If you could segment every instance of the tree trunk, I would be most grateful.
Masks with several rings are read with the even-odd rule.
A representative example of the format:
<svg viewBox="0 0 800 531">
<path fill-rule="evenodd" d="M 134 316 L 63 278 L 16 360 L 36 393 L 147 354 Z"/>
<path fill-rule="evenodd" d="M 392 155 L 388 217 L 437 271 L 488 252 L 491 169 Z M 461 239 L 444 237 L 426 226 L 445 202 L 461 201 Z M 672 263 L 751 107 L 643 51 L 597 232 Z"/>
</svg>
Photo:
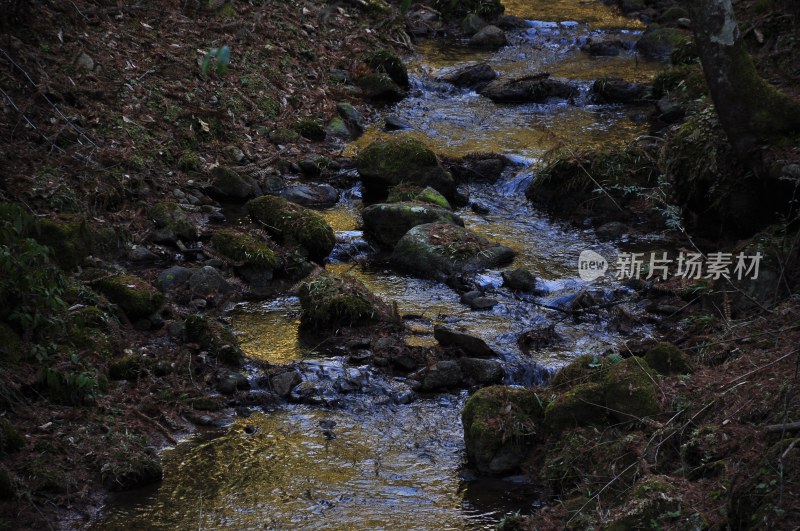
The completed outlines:
<svg viewBox="0 0 800 531">
<path fill-rule="evenodd" d="M 773 136 L 800 128 L 800 103 L 781 93 L 758 75 L 753 61 L 744 42 L 735 18 L 731 0 L 684 0 L 683 4 L 692 14 L 695 38 L 708 87 L 722 126 L 735 150 L 742 157 L 749 155 L 760 142 Z"/>
</svg>

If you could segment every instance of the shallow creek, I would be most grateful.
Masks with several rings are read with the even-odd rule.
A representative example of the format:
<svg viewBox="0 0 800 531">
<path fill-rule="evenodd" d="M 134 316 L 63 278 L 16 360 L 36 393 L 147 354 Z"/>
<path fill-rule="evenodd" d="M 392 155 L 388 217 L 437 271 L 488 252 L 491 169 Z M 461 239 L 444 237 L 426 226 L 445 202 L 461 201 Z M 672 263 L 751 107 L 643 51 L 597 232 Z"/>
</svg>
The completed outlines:
<svg viewBox="0 0 800 531">
<path fill-rule="evenodd" d="M 349 365 L 345 359 L 323 357 L 298 340 L 299 302 L 289 296 L 271 301 L 241 304 L 232 311 L 232 322 L 248 355 L 272 363 L 300 362 L 304 380 L 331 390 L 319 406 L 291 404 L 269 411 L 258 411 L 219 430 L 200 435 L 162 453 L 166 478 L 160 485 L 139 493 L 109 498 L 95 529 L 491 529 L 508 510 L 530 511 L 536 488 L 520 478 L 477 480 L 465 469 L 460 413 L 467 392 L 409 397 L 404 382 L 383 377 L 369 368 Z M 576 102 L 499 106 L 473 92 L 435 81 L 437 76 L 456 66 L 485 60 L 504 76 L 549 71 L 555 76 L 580 80 L 585 95 L 594 79 L 611 75 L 634 81 L 647 81 L 661 65 L 641 61 L 632 50 L 641 27 L 595 2 L 556 0 L 545 2 L 506 1 L 507 13 L 528 19 L 530 28 L 510 34 L 511 45 L 492 54 L 436 41 L 424 41 L 409 66 L 413 85 L 410 97 L 385 112 L 402 117 L 435 151 L 457 156 L 473 151 L 505 153 L 518 163 L 495 185 L 471 185 L 470 196 L 488 207 L 490 213 L 482 216 L 466 209 L 459 213 L 471 229 L 520 253 L 511 267 L 529 267 L 547 293 L 537 297 L 515 295 L 501 287 L 500 271 L 488 271 L 479 278 L 499 304 L 490 311 L 471 312 L 447 286 L 382 270 L 366 270 L 352 260 L 365 246 L 358 227 L 359 189 L 347 191 L 338 206 L 323 213 L 338 234 L 340 242 L 326 268 L 355 276 L 387 300 L 396 301 L 401 314 L 410 315 L 408 343 L 422 345 L 433 344 L 432 327 L 439 323 L 463 325 L 502 354 L 508 376 L 505 383 L 527 385 L 546 382 L 552 372 L 578 354 L 604 352 L 622 342 L 619 323 L 588 319 L 577 322 L 567 315 L 541 306 L 567 306 L 577 293 L 587 289 L 597 301 L 626 297 L 626 289 L 609 280 L 586 284 L 577 275 L 577 255 L 584 249 L 593 249 L 613 261 L 617 244 L 599 242 L 591 230 L 580 230 L 553 221 L 526 204 L 523 193 L 534 173 L 526 168 L 554 147 L 578 148 L 628 140 L 647 132 L 633 117 L 639 110 L 618 106 L 587 104 L 585 96 Z M 519 352 L 517 336 L 530 328 L 552 324 L 565 340 L 530 357 Z M 631 44 L 618 57 L 593 58 L 578 50 L 589 38 L 615 38 Z M 352 152 L 382 134 L 376 127 L 347 149 Z M 356 381 L 361 392 L 342 392 L 342 387 Z"/>
</svg>

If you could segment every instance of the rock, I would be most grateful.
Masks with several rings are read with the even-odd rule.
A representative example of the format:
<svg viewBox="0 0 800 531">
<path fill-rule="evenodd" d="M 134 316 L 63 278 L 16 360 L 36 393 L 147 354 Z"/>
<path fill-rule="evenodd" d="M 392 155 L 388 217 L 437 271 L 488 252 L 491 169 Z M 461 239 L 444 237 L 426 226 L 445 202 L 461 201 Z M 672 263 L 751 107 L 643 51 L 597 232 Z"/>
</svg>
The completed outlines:
<svg viewBox="0 0 800 531">
<path fill-rule="evenodd" d="M 186 242 L 191 242 L 197 239 L 197 231 L 182 208 L 177 203 L 171 202 L 161 202 L 153 206 L 148 212 L 148 216 L 155 224 L 157 230 L 152 234 L 151 239 L 158 243 L 168 243 L 173 244 L 180 240 Z"/>
<path fill-rule="evenodd" d="M 483 339 L 470 334 L 462 329 L 456 329 L 448 328 L 442 325 L 434 325 L 434 338 L 438 341 L 440 345 L 447 347 L 456 347 L 462 350 L 465 355 L 472 357 L 497 357 L 497 353 L 488 346 Z"/>
<path fill-rule="evenodd" d="M 360 77 L 356 80 L 356 84 L 362 91 L 366 99 L 375 102 L 393 103 L 400 101 L 406 97 L 406 92 L 399 86 L 386 74 L 368 74 Z"/>
<path fill-rule="evenodd" d="M 474 35 L 480 31 L 487 26 L 487 22 L 478 15 L 473 13 L 469 13 L 463 18 L 461 25 L 462 30 L 466 36 L 470 36 Z"/>
<path fill-rule="evenodd" d="M 561 336 L 555 332 L 555 326 L 551 324 L 532 329 L 525 332 L 518 337 L 517 343 L 521 351 L 526 354 L 548 347 L 563 340 Z"/>
<path fill-rule="evenodd" d="M 421 188 L 417 186 L 409 186 L 401 184 L 391 188 L 388 193 L 387 202 L 392 203 L 407 201 L 413 201 L 425 203 L 443 208 L 449 211 L 452 211 L 450 204 L 444 196 L 431 187 Z"/>
<path fill-rule="evenodd" d="M 95 69 L 95 63 L 92 57 L 83 51 L 78 57 L 76 61 L 76 64 L 78 67 L 91 72 Z"/>
<path fill-rule="evenodd" d="M 210 266 L 203 266 L 193 271 L 188 281 L 188 287 L 192 297 L 200 297 L 208 301 L 213 301 L 217 302 L 223 297 L 232 291 L 232 287 L 219 272 L 218 270 Z"/>
<path fill-rule="evenodd" d="M 508 159 L 501 155 L 489 154 L 472 154 L 463 158 L 456 163 L 449 166 L 449 168 L 458 182 L 495 182 L 502 177 L 503 172 L 508 164 Z"/>
<path fill-rule="evenodd" d="M 294 128 L 300 136 L 314 142 L 322 142 L 326 137 L 326 132 L 322 125 L 316 119 L 306 118 L 308 119 L 303 119 L 297 122 Z"/>
<path fill-rule="evenodd" d="M 93 236 L 89 227 L 84 220 L 73 216 L 65 216 L 64 219 L 56 221 L 44 218 L 38 220 L 36 224 L 38 228 L 32 236 L 41 244 L 52 248 L 55 261 L 62 269 L 69 270 L 81 264 L 91 251 L 93 243 Z"/>
<path fill-rule="evenodd" d="M 483 86 L 489 82 L 497 78 L 497 74 L 489 64 L 485 63 L 481 63 L 459 68 L 442 76 L 439 80 L 450 83 L 458 87 L 464 87 L 473 88 Z"/>
<path fill-rule="evenodd" d="M 525 268 L 518 268 L 508 271 L 503 271 L 501 275 L 503 279 L 503 285 L 513 291 L 528 292 L 532 293 L 536 292 L 536 279 L 532 273 Z"/>
<path fill-rule="evenodd" d="M 681 507 L 686 505 L 685 500 L 681 499 L 679 494 L 681 486 L 674 485 L 674 479 L 668 476 L 646 476 L 639 481 L 621 505 L 609 511 L 608 524 L 604 527 L 610 531 L 623 531 L 627 530 L 660 527 L 674 523 L 673 513 L 681 515 Z M 702 529 L 710 527 L 700 522 L 693 524 L 687 524 L 683 529 Z"/>
<path fill-rule="evenodd" d="M 395 203 L 370 205 L 362 211 L 362 216 L 365 234 L 373 240 L 386 247 L 393 247 L 412 227 L 428 223 L 450 223 L 463 226 L 463 221 L 449 210 L 431 205 L 426 205 L 415 203 L 401 202 Z"/>
<path fill-rule="evenodd" d="M 450 224 L 434 223 L 419 225 L 409 230 L 398 242 L 391 257 L 391 262 L 397 267 L 417 274 L 425 278 L 443 279 L 456 274 L 479 271 L 488 268 L 502 265 L 514 259 L 515 252 L 507 247 L 491 243 L 485 239 L 459 226 Z"/>
<path fill-rule="evenodd" d="M 228 145 L 225 149 L 225 154 L 228 159 L 232 162 L 236 164 L 240 164 L 244 162 L 246 158 L 246 155 L 240 147 L 233 145 Z"/>
<path fill-rule="evenodd" d="M 285 398 L 289 396 L 293 388 L 300 384 L 303 381 L 299 371 L 293 369 L 289 371 L 283 372 L 272 376 L 269 381 L 271 389 L 280 397 Z"/>
<path fill-rule="evenodd" d="M 661 121 L 667 124 L 677 123 L 683 120 L 686 116 L 686 108 L 678 99 L 672 96 L 666 95 L 658 100 L 656 103 L 656 109 L 655 116 Z"/>
<path fill-rule="evenodd" d="M 631 232 L 630 228 L 625 224 L 620 222 L 612 221 L 602 225 L 596 229 L 596 233 L 600 238 L 608 240 L 617 239 Z"/>
<path fill-rule="evenodd" d="M 222 200 L 237 201 L 244 201 L 250 198 L 263 194 L 257 182 L 251 176 L 243 176 L 231 169 L 224 166 L 217 166 L 211 170 L 211 184 L 210 193 L 214 196 Z"/>
<path fill-rule="evenodd" d="M 649 59 L 663 61 L 668 59 L 675 48 L 684 43 L 687 39 L 682 32 L 673 28 L 659 27 L 647 31 L 643 34 L 637 43 L 636 48 L 643 56 Z"/>
<path fill-rule="evenodd" d="M 394 83 L 401 87 L 407 88 L 409 85 L 409 80 L 407 71 L 405 65 L 400 57 L 392 51 L 384 48 L 373 51 L 367 54 L 365 58 L 368 65 L 377 72 L 386 74 Z"/>
<path fill-rule="evenodd" d="M 237 275 L 244 279 L 254 290 L 265 290 L 273 277 L 273 273 L 280 265 L 280 261 L 274 250 L 268 246 L 265 241 L 241 230 L 233 229 L 220 229 L 215 232 L 211 240 L 213 247 L 224 256 L 234 263 Z"/>
<path fill-rule="evenodd" d="M 471 201 L 469 204 L 471 210 L 476 213 L 481 215 L 485 215 L 491 213 L 491 208 L 483 202 L 475 201 Z"/>
<path fill-rule="evenodd" d="M 354 106 L 345 102 L 339 102 L 336 107 L 338 115 L 342 118 L 348 129 L 352 132 L 354 137 L 357 137 L 364 133 L 365 127 L 362 116 Z"/>
<path fill-rule="evenodd" d="M 641 102 L 646 99 L 649 91 L 648 85 L 640 83 L 627 82 L 621 79 L 613 78 L 599 79 L 593 83 L 592 91 L 597 101 L 607 103 L 624 103 L 628 104 Z"/>
<path fill-rule="evenodd" d="M 316 213 L 306 208 L 279 197 L 267 196 L 262 196 L 247 203 L 246 207 L 250 215 L 257 223 L 261 223 L 274 239 L 281 243 L 298 246 L 306 252 L 310 260 L 321 262 L 329 255 L 336 242 L 334 232 L 324 219 Z"/>
<path fill-rule="evenodd" d="M 608 423 L 605 406 L 605 390 L 603 384 L 591 382 L 577 385 L 557 396 L 548 406 L 545 413 L 544 422 L 548 429 L 556 433 L 579 426 L 596 425 L 602 425 Z"/>
<path fill-rule="evenodd" d="M 327 135 L 336 138 L 348 141 L 353 139 L 354 137 L 344 120 L 341 117 L 337 116 L 331 119 L 325 129 Z"/>
<path fill-rule="evenodd" d="M 358 154 L 356 165 L 367 193 L 376 197 L 384 197 L 388 187 L 404 183 L 423 187 L 430 186 L 445 196 L 451 203 L 459 198 L 452 175 L 443 168 L 434 152 L 421 142 L 410 136 L 403 135 L 373 142 Z"/>
<path fill-rule="evenodd" d="M 481 297 L 476 297 L 470 300 L 469 305 L 471 310 L 478 311 L 483 310 L 487 310 L 491 309 L 498 304 L 498 300 L 489 297 L 479 296 Z"/>
<path fill-rule="evenodd" d="M 298 294 L 302 308 L 301 323 L 304 327 L 315 329 L 333 329 L 343 326 L 352 326 L 391 320 L 393 312 L 387 304 L 376 297 L 359 281 L 351 277 L 339 277 L 321 270 L 312 278 L 308 279 L 301 284 Z"/>
<path fill-rule="evenodd" d="M 473 47 L 488 48 L 495 49 L 507 45 L 507 40 L 505 32 L 496 26 L 492 25 L 487 25 L 469 39 L 469 45 Z"/>
<path fill-rule="evenodd" d="M 118 275 L 101 279 L 96 282 L 97 289 L 122 309 L 132 322 L 147 317 L 159 311 L 164 303 L 164 297 L 162 293 L 146 282 L 136 277 L 129 275 Z"/>
<path fill-rule="evenodd" d="M 112 491 L 126 491 L 142 487 L 160 481 L 163 477 L 163 471 L 159 458 L 149 452 L 132 453 L 119 453 L 116 460 L 103 464 L 100 471 L 101 479 L 105 488 Z"/>
<path fill-rule="evenodd" d="M 250 389 L 250 384 L 246 377 L 240 373 L 231 371 L 223 371 L 217 374 L 217 381 L 216 388 L 218 392 L 224 395 L 234 395 L 237 391 Z"/>
<path fill-rule="evenodd" d="M 200 314 L 194 314 L 185 319 L 185 335 L 187 343 L 195 343 L 202 350 L 223 363 L 236 366 L 240 365 L 243 355 L 235 335 L 223 324 L 218 321 L 211 320 Z"/>
<path fill-rule="evenodd" d="M 407 121 L 400 117 L 396 115 L 390 115 L 385 118 L 385 124 L 384 128 L 388 131 L 392 131 L 410 129 L 412 128 L 412 125 Z"/>
<path fill-rule="evenodd" d="M 434 366 L 424 370 L 421 381 L 421 390 L 426 391 L 430 391 L 457 387 L 461 385 L 463 379 L 463 375 L 459 363 L 455 361 L 446 360 L 437 362 Z"/>
<path fill-rule="evenodd" d="M 338 202 L 339 194 L 335 188 L 328 184 L 296 184 L 289 186 L 280 192 L 280 196 L 291 202 L 310 207 L 329 207 L 334 205 Z"/>
<path fill-rule="evenodd" d="M 462 371 L 466 379 L 474 384 L 483 385 L 500 383 L 505 375 L 505 372 L 502 365 L 499 361 L 479 358 L 461 358 L 459 361 Z"/>
<path fill-rule="evenodd" d="M 485 474 L 497 475 L 511 473 L 527 458 L 530 450 L 539 439 L 547 398 L 532 389 L 491 386 L 479 390 L 468 399 L 462 412 L 462 421 L 467 454 L 470 464 Z"/>
<path fill-rule="evenodd" d="M 605 391 L 605 403 L 611 415 L 619 422 L 630 422 L 642 417 L 649 417 L 659 413 L 659 406 L 654 382 L 656 377 L 645 360 L 634 356 L 623 360 L 612 367 L 608 372 L 604 381 Z"/>
<path fill-rule="evenodd" d="M 180 266 L 173 266 L 160 273 L 155 283 L 155 285 L 160 291 L 165 292 L 171 291 L 183 287 L 191 276 L 192 272 L 190 269 Z"/>
<path fill-rule="evenodd" d="M 331 82 L 342 84 L 346 84 L 350 82 L 350 75 L 347 71 L 335 68 L 331 68 L 329 72 L 329 78 Z"/>
<path fill-rule="evenodd" d="M 549 74 L 540 74 L 513 79 L 498 79 L 481 88 L 478 93 L 498 103 L 540 103 L 550 98 L 558 98 L 569 99 L 578 95 L 578 89 L 568 81 L 549 78 Z"/>
<path fill-rule="evenodd" d="M 415 4 L 406 17 L 408 30 L 411 35 L 419 37 L 434 35 L 440 30 L 442 26 L 440 14 L 433 9 L 423 5 Z"/>
<path fill-rule="evenodd" d="M 130 250 L 128 254 L 128 259 L 133 262 L 142 263 L 153 262 L 158 260 L 158 256 L 145 247 L 140 245 L 134 245 Z"/>
<path fill-rule="evenodd" d="M 619 40 L 614 40 L 610 41 L 591 42 L 581 47 L 581 50 L 592 56 L 609 57 L 618 56 L 624 44 Z"/>
<path fill-rule="evenodd" d="M 687 354 L 672 343 L 662 342 L 656 345 L 647 352 L 644 358 L 649 366 L 661 374 L 668 375 L 675 375 L 688 374 L 694 372 L 691 363 Z"/>
</svg>

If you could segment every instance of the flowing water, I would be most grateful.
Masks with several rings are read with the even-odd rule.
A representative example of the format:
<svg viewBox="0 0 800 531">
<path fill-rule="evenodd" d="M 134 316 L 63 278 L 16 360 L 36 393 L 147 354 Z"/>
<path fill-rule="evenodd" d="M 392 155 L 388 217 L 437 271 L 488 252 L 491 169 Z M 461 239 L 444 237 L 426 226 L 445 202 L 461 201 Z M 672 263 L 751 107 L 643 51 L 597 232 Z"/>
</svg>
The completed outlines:
<svg viewBox="0 0 800 531">
<path fill-rule="evenodd" d="M 273 410 L 256 411 L 221 430 L 209 432 L 163 452 L 165 480 L 153 489 L 110 497 L 95 529 L 491 529 L 506 511 L 530 510 L 536 488 L 515 477 L 497 481 L 477 481 L 465 469 L 460 413 L 467 392 L 415 397 L 403 380 L 386 378 L 366 366 L 351 365 L 341 358 L 325 358 L 298 338 L 299 302 L 293 296 L 237 306 L 231 317 L 247 355 L 271 363 L 297 363 L 306 383 L 325 389 L 319 406 L 289 404 Z M 520 253 L 511 267 L 528 267 L 547 293 L 537 297 L 514 294 L 502 288 L 500 270 L 485 272 L 479 280 L 499 303 L 492 311 L 472 312 L 460 303 L 458 294 L 443 285 L 378 268 L 365 268 L 353 259 L 369 250 L 358 228 L 359 189 L 349 191 L 337 207 L 323 213 L 340 239 L 327 268 L 337 273 L 353 275 L 386 300 L 396 301 L 409 326 L 409 344 L 431 345 L 434 324 L 459 324 L 485 339 L 503 357 L 508 383 L 528 385 L 545 382 L 551 372 L 579 353 L 600 353 L 618 346 L 624 338 L 619 323 L 609 320 L 577 320 L 543 306 L 565 307 L 580 293 L 588 290 L 596 301 L 626 298 L 626 290 L 610 280 L 587 284 L 577 277 L 577 254 L 592 248 L 613 262 L 616 245 L 597 241 L 594 232 L 556 223 L 527 204 L 522 193 L 534 175 L 528 166 L 554 147 L 578 148 L 627 141 L 647 131 L 631 117 L 638 111 L 621 106 L 590 104 L 585 96 L 574 102 L 500 106 L 476 94 L 435 81 L 438 76 L 457 66 L 485 60 L 504 76 L 545 71 L 581 82 L 584 94 L 594 79 L 611 75 L 634 81 L 647 81 L 660 66 L 639 61 L 632 46 L 642 28 L 599 3 L 574 0 L 524 1 L 506 0 L 507 13 L 529 19 L 529 28 L 511 35 L 511 45 L 494 54 L 436 41 L 423 42 L 410 66 L 413 86 L 411 96 L 387 111 L 409 121 L 415 134 L 442 154 L 461 155 L 474 151 L 503 153 L 519 163 L 496 185 L 470 185 L 470 196 L 488 207 L 490 215 L 461 211 L 467 227 Z M 531 357 L 521 353 L 515 341 L 522 331 L 551 324 L 563 340 Z M 589 40 L 617 39 L 630 44 L 618 57 L 591 58 L 579 49 Z M 383 134 L 376 126 L 348 148 L 352 153 Z"/>
</svg>

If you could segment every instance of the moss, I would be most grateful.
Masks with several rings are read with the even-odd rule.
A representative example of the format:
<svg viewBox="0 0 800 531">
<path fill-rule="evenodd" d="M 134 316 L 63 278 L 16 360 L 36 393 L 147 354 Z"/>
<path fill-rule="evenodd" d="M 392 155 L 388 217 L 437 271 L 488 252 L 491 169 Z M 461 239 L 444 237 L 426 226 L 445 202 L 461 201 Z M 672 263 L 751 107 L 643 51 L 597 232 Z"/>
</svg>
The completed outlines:
<svg viewBox="0 0 800 531">
<path fill-rule="evenodd" d="M 402 183 L 391 188 L 388 195 L 387 202 L 391 203 L 407 201 L 414 201 L 426 203 L 448 209 L 452 208 L 447 199 L 440 193 L 430 186 L 424 187 Z"/>
<path fill-rule="evenodd" d="M 226 19 L 233 19 L 237 18 L 238 14 L 237 10 L 231 2 L 226 2 L 218 12 L 219 16 Z"/>
<path fill-rule="evenodd" d="M 348 128 L 344 120 L 340 116 L 336 116 L 331 119 L 326 127 L 326 134 L 339 138 L 349 139 L 351 136 L 350 130 Z"/>
<path fill-rule="evenodd" d="M 196 231 L 183 210 L 177 203 L 168 201 L 158 203 L 149 209 L 148 215 L 159 229 L 164 229 L 165 234 L 163 238 L 168 239 L 177 237 L 184 240 L 191 241 L 196 240 Z"/>
<path fill-rule="evenodd" d="M 364 230 L 367 235 L 379 243 L 388 247 L 394 246 L 410 229 L 416 226 L 428 223 L 451 223 L 456 225 L 463 226 L 463 220 L 448 210 L 435 206 L 416 203 L 401 202 L 395 203 L 370 205 L 362 211 Z"/>
<path fill-rule="evenodd" d="M 389 319 L 390 313 L 388 306 L 373 295 L 362 283 L 351 277 L 340 277 L 324 272 L 322 272 L 313 278 L 302 283 L 298 294 L 302 309 L 301 324 L 306 327 L 314 329 L 329 329 L 341 326 L 350 326 Z"/>
<path fill-rule="evenodd" d="M 390 103 L 402 100 L 406 95 L 402 88 L 398 85 L 386 74 L 367 74 L 360 77 L 356 80 L 356 85 L 363 91 L 365 98 L 378 102 L 386 102 Z"/>
<path fill-rule="evenodd" d="M 660 342 L 646 353 L 645 358 L 649 366 L 661 374 L 667 375 L 686 374 L 693 372 L 693 369 L 686 353 L 671 343 L 665 342 Z"/>
<path fill-rule="evenodd" d="M 699 65 L 691 64 L 693 65 L 680 65 L 665 69 L 657 74 L 652 83 L 651 94 L 654 99 L 659 99 L 669 94 L 677 97 L 680 102 L 690 102 L 699 98 L 707 94 L 708 92 L 702 70 Z"/>
<path fill-rule="evenodd" d="M 553 491 L 565 497 L 584 492 L 596 493 L 603 487 L 611 498 L 616 498 L 631 486 L 640 472 L 639 464 L 641 460 L 640 448 L 644 441 L 642 434 L 633 434 L 622 436 L 615 432 L 606 430 L 601 432 L 591 427 L 584 427 L 565 432 L 548 446 L 542 470 L 543 477 Z"/>
<path fill-rule="evenodd" d="M 243 176 L 227 166 L 216 166 L 211 170 L 212 184 L 213 186 L 212 191 L 225 199 L 235 199 L 244 200 L 254 196 L 257 188 L 257 186 L 253 178 L 248 176 Z"/>
<path fill-rule="evenodd" d="M 0 321 L 0 363 L 8 363 L 13 364 L 20 361 L 24 352 L 21 338 L 17 334 L 8 324 Z"/>
<path fill-rule="evenodd" d="M 367 64 L 378 72 L 386 74 L 398 85 L 402 87 L 409 87 L 409 80 L 406 68 L 402 60 L 393 51 L 386 49 L 378 49 L 369 53 L 364 57 Z"/>
<path fill-rule="evenodd" d="M 220 229 L 215 232 L 211 240 L 212 245 L 222 254 L 230 260 L 246 265 L 261 268 L 276 269 L 280 263 L 274 251 L 263 241 L 247 233 L 233 229 Z"/>
<path fill-rule="evenodd" d="M 98 290 L 120 307 L 131 320 L 145 318 L 158 312 L 164 304 L 164 297 L 162 293 L 146 282 L 136 277 L 129 275 L 118 275 L 99 280 L 96 285 Z"/>
<path fill-rule="evenodd" d="M 0 455 L 4 455 L 17 452 L 23 448 L 25 444 L 25 440 L 22 436 L 6 418 L 0 416 Z"/>
<path fill-rule="evenodd" d="M 310 260 L 322 262 L 330 253 L 336 242 L 335 235 L 332 229 L 322 217 L 311 210 L 278 197 L 268 196 L 263 196 L 248 202 L 246 206 L 249 213 L 255 222 L 262 224 L 272 237 L 281 243 L 298 246 L 305 250 Z"/>
<path fill-rule="evenodd" d="M 551 431 L 558 432 L 579 426 L 604 424 L 608 422 L 607 411 L 605 407 L 605 390 L 603 384 L 593 383 L 585 383 L 576 386 L 556 397 L 547 408 L 545 415 L 545 424 Z"/>
<path fill-rule="evenodd" d="M 153 360 L 142 356 L 132 355 L 126 355 L 109 363 L 109 377 L 113 380 L 127 380 L 132 381 L 137 380 L 142 372 L 153 365 Z"/>
<path fill-rule="evenodd" d="M 611 415 L 621 422 L 629 422 L 638 418 L 653 416 L 659 413 L 659 408 L 654 381 L 655 375 L 644 359 L 635 356 L 623 360 L 608 371 L 604 382 L 605 392 L 605 401 Z"/>
<path fill-rule="evenodd" d="M 202 165 L 202 162 L 199 156 L 195 151 L 187 150 L 182 152 L 179 158 L 178 163 L 178 168 L 184 171 L 195 171 L 199 170 Z"/>
<path fill-rule="evenodd" d="M 462 421 L 468 458 L 482 473 L 503 473 L 518 466 L 531 447 L 541 436 L 541 426 L 545 410 L 548 405 L 547 399 L 535 390 L 502 386 L 490 386 L 477 391 L 468 399 L 462 411 Z"/>
<path fill-rule="evenodd" d="M 293 142 L 297 140 L 300 136 L 297 132 L 290 129 L 284 128 L 278 128 L 270 131 L 269 136 L 270 141 L 276 144 L 288 144 Z"/>
<path fill-rule="evenodd" d="M 55 260 L 62 269 L 71 269 L 79 265 L 92 250 L 92 235 L 87 224 L 83 220 L 65 221 L 55 221 L 47 219 L 43 219 L 38 221 L 39 233 L 35 237 L 41 244 L 52 248 Z"/>
<path fill-rule="evenodd" d="M 303 137 L 313 141 L 323 141 L 326 136 L 325 130 L 319 122 L 313 119 L 303 119 L 298 122 L 295 127 L 295 130 Z"/>
<path fill-rule="evenodd" d="M 613 363 L 608 358 L 589 354 L 578 357 L 568 364 L 559 370 L 550 382 L 550 387 L 560 392 L 581 384 L 591 382 L 597 383 L 603 380 L 606 372 Z"/>
<path fill-rule="evenodd" d="M 663 476 L 648 476 L 639 481 L 622 506 L 611 511 L 610 521 L 605 529 L 616 531 L 626 531 L 635 529 L 658 528 L 680 515 L 681 500 L 677 496 L 677 490 L 670 482 L 670 478 Z"/>
<path fill-rule="evenodd" d="M 140 451 L 131 455 L 120 456 L 116 459 L 102 465 L 100 472 L 102 483 L 109 491 L 127 491 L 160 481 L 163 477 L 162 467 L 159 458 L 146 451 Z"/>
<path fill-rule="evenodd" d="M 202 349 L 221 362 L 233 366 L 238 366 L 242 364 L 243 355 L 235 335 L 225 326 L 221 323 L 210 320 L 201 314 L 193 314 L 185 319 L 185 333 L 187 342 L 196 344 Z"/>
</svg>

